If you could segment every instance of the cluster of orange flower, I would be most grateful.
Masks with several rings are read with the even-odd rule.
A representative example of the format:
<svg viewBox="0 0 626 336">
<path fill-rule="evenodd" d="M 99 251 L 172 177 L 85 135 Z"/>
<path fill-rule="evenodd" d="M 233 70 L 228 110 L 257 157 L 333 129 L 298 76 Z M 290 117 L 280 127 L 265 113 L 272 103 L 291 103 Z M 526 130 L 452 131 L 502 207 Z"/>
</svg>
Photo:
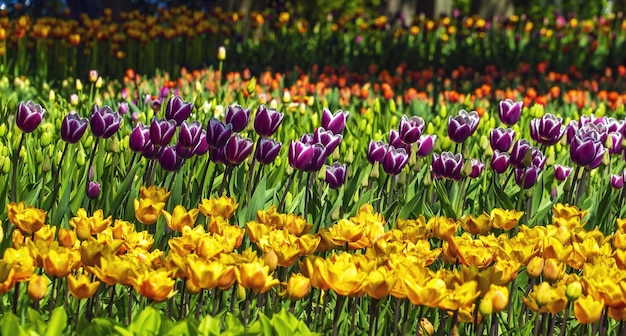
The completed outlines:
<svg viewBox="0 0 626 336">
<path fill-rule="evenodd" d="M 70 222 L 71 229 L 46 225 L 46 212 L 20 202 L 7 205 L 9 220 L 17 229 L 12 232 L 13 247 L 7 248 L 0 262 L 0 293 L 6 293 L 19 282 L 28 282 L 28 296 L 37 302 L 49 293 L 50 279 L 66 278 L 69 291 L 77 299 L 92 297 L 101 283 L 131 287 L 144 297 L 161 302 L 176 294 L 175 286 L 177 279 L 185 279 L 186 291 L 197 293 L 204 289 L 228 289 L 235 283 L 260 294 L 275 288 L 282 296 L 291 300 L 300 300 L 310 292 L 311 287 L 353 297 L 366 295 L 375 299 L 388 297 L 407 298 L 412 304 L 456 312 L 460 322 L 474 322 L 508 307 L 511 289 L 520 270 L 525 269 L 534 287 L 522 298 L 528 309 L 538 312 L 561 313 L 572 301 L 575 318 L 582 323 L 597 322 L 606 306 L 611 319 L 626 320 L 626 289 L 623 284 L 626 277 L 626 220 L 617 220 L 617 231 L 608 237 L 597 230 L 584 230 L 586 212 L 572 206 L 557 204 L 553 209 L 552 225 L 529 227 L 518 222 L 524 213 L 497 208 L 477 216 L 468 215 L 456 220 L 440 217 L 398 220 L 393 229 L 371 205 L 363 205 L 353 218 L 341 219 L 332 226 L 311 233 L 312 225 L 300 216 L 279 213 L 275 207 L 258 211 L 257 220 L 248 222 L 245 229 L 229 223 L 239 206 L 233 198 L 223 197 L 202 200 L 197 209 L 187 210 L 178 204 L 171 213 L 164 210 L 170 192 L 154 187 L 141 187 L 140 198 L 134 201 L 137 222 L 152 225 L 162 216 L 174 235 L 167 243 L 169 248 L 167 253 L 154 247 L 154 237 L 146 231 L 136 231 L 133 223 L 104 216 L 100 209 L 90 215 L 82 208 Z M 250 242 L 257 246 L 262 255 L 242 245 L 247 233 Z M 206 217 L 206 225 L 195 224 L 200 212 Z M 291 273 L 296 262 L 301 273 Z"/>
</svg>

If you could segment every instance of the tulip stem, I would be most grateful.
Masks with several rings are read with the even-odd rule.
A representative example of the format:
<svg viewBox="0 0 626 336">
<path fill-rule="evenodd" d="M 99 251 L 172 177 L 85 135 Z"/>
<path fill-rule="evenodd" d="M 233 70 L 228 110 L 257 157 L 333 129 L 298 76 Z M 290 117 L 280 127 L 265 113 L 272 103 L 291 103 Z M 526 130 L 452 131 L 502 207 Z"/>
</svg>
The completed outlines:
<svg viewBox="0 0 626 336">
<path fill-rule="evenodd" d="M 560 332 L 559 336 L 565 336 L 567 327 L 570 310 L 571 305 L 569 302 L 564 312 L 564 313 L 561 326 L 560 328 Z"/>
<path fill-rule="evenodd" d="M 280 213 L 280 211 L 284 211 L 283 207 L 285 203 L 286 198 L 290 188 L 294 180 L 296 174 L 295 173 L 290 176 L 285 187 L 285 188 L 284 192 L 281 198 L 278 206 L 277 209 Z"/>
<path fill-rule="evenodd" d="M 195 314 L 195 319 L 197 320 L 199 319 L 203 304 L 204 293 L 204 289 L 200 289 L 199 296 L 197 302 L 197 304 Z"/>
<path fill-rule="evenodd" d="M 252 194 L 253 185 L 252 180 L 253 182 L 253 176 L 256 160 L 256 156 L 258 149 L 259 143 L 261 138 L 259 137 L 256 142 L 252 157 L 247 174 L 246 199 L 249 202 L 251 198 Z"/>
<path fill-rule="evenodd" d="M 20 140 L 13 159 L 12 177 L 11 190 L 10 199 L 12 202 L 16 202 L 17 198 L 17 172 L 20 152 L 23 145 L 24 137 L 24 133 L 20 133 Z"/>
<path fill-rule="evenodd" d="M 333 323 L 333 336 L 337 336 L 338 334 L 338 326 L 343 308 L 345 299 L 345 297 L 341 295 L 337 295 L 337 298 L 335 302 L 334 312 Z M 372 305 L 376 305 L 375 301 L 378 301 L 374 299 L 372 299 L 371 303 Z M 371 321 L 371 315 L 370 317 L 370 323 Z M 371 325 L 370 328 L 371 330 Z"/>
<path fill-rule="evenodd" d="M 223 193 L 227 183 L 230 184 L 229 181 L 232 174 L 233 168 L 232 166 L 228 165 L 227 164 L 225 171 L 224 171 L 220 187 L 218 193 L 218 197 L 221 197 Z M 230 188 L 228 187 L 226 191 L 226 195 L 230 195 Z"/>
</svg>

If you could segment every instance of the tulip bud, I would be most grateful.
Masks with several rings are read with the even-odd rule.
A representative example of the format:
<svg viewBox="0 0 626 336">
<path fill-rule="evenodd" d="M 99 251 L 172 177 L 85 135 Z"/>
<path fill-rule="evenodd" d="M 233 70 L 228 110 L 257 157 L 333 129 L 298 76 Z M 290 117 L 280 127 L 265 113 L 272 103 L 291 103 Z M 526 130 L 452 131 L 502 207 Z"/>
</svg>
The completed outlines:
<svg viewBox="0 0 626 336">
<path fill-rule="evenodd" d="M 41 168 L 44 173 L 46 173 L 50 171 L 51 169 L 51 161 L 49 156 L 46 156 L 44 159 L 44 161 Z"/>
<path fill-rule="evenodd" d="M 271 249 L 270 249 L 263 254 L 263 259 L 266 265 L 269 266 L 270 271 L 272 272 L 276 269 L 278 260 L 278 258 L 275 252 Z"/>
<path fill-rule="evenodd" d="M 55 92 L 54 90 L 50 90 L 49 93 L 49 100 L 50 102 L 54 102 L 55 100 Z"/>
<path fill-rule="evenodd" d="M 29 298 L 34 301 L 39 301 L 44 298 L 47 293 L 48 287 L 50 281 L 47 276 L 39 275 L 33 275 L 29 281 L 27 291 Z"/>
<path fill-rule="evenodd" d="M 1 125 L 0 123 L 0 137 L 5 137 L 7 133 L 8 128 L 7 127 L 6 123 L 2 123 Z"/>
<path fill-rule="evenodd" d="M 5 155 L 4 160 L 2 167 L 2 173 L 4 174 L 8 174 L 10 170 L 11 161 L 10 161 L 9 157 L 6 157 Z"/>
<path fill-rule="evenodd" d="M 542 272 L 543 271 L 544 263 L 544 259 L 538 256 L 534 256 L 529 262 L 526 269 L 527 274 L 534 278 L 538 277 Z"/>
<path fill-rule="evenodd" d="M 246 298 L 246 291 L 244 287 L 238 285 L 237 288 L 237 298 L 240 300 L 245 300 Z"/>
<path fill-rule="evenodd" d="M 582 286 L 580 282 L 579 281 L 575 281 L 571 283 L 566 287 L 566 296 L 568 300 L 572 302 L 578 299 L 582 294 Z"/>
<path fill-rule="evenodd" d="M 218 49 L 217 57 L 219 61 L 224 61 L 226 58 L 226 48 L 224 46 L 220 46 Z"/>
<path fill-rule="evenodd" d="M 103 81 L 102 77 L 98 77 L 98 78 L 95 83 L 95 85 L 96 89 L 100 89 L 103 85 Z"/>
<path fill-rule="evenodd" d="M 41 147 L 45 147 L 49 145 L 50 145 L 51 141 L 52 141 L 52 137 L 51 133 L 47 132 L 45 133 L 43 133 L 40 138 L 40 143 Z"/>
<path fill-rule="evenodd" d="M 75 160 L 78 166 L 81 167 L 85 165 L 86 155 L 83 149 L 82 149 L 80 150 L 79 150 L 76 156 Z"/>
<path fill-rule="evenodd" d="M 81 91 L 83 90 L 83 86 L 81 81 L 79 80 L 81 79 L 76 79 L 76 90 L 80 92 Z"/>
<path fill-rule="evenodd" d="M 86 193 L 88 198 L 92 199 L 96 199 L 100 196 L 101 188 L 101 184 L 95 181 L 90 181 L 88 184 Z"/>
<path fill-rule="evenodd" d="M 419 334 L 420 336 L 424 336 L 428 335 L 429 336 L 434 334 L 435 330 L 433 325 L 428 319 L 424 318 L 420 321 L 420 327 Z"/>
</svg>

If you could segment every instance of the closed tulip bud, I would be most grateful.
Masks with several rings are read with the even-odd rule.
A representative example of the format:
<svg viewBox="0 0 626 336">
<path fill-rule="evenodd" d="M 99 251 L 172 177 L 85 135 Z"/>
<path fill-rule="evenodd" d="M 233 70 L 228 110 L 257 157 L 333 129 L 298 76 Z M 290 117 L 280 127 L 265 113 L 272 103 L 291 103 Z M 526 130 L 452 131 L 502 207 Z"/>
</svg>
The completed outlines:
<svg viewBox="0 0 626 336">
<path fill-rule="evenodd" d="M 226 48 L 223 46 L 219 46 L 218 49 L 217 57 L 219 61 L 224 61 L 226 58 Z"/>
<path fill-rule="evenodd" d="M 96 70 L 90 70 L 89 73 L 89 77 L 88 75 L 89 82 L 94 83 L 96 82 L 99 77 L 98 75 L 98 71 Z"/>
<path fill-rule="evenodd" d="M 257 110 L 255 115 L 254 122 L 254 128 L 256 133 L 263 137 L 270 137 L 275 133 L 282 122 L 285 114 L 279 112 L 274 108 L 268 108 L 263 105 L 260 105 Z"/>
<path fill-rule="evenodd" d="M 569 301 L 574 301 L 578 299 L 582 294 L 582 285 L 580 281 L 575 281 L 567 285 L 565 294 Z"/>
<path fill-rule="evenodd" d="M 99 198 L 101 190 L 101 186 L 99 182 L 93 181 L 89 181 L 88 184 L 86 193 L 88 198 L 93 200 Z"/>
<path fill-rule="evenodd" d="M 5 137 L 7 135 L 8 129 L 6 123 L 2 123 L 1 125 L 0 123 L 0 137 Z"/>
<path fill-rule="evenodd" d="M 50 171 L 51 169 L 51 160 L 49 156 L 46 156 L 44 159 L 44 161 L 41 168 L 44 173 L 46 173 Z"/>
<path fill-rule="evenodd" d="M 263 253 L 263 260 L 265 264 L 265 265 L 269 266 L 271 272 L 272 272 L 276 269 L 278 261 L 278 258 L 274 250 L 270 249 L 269 250 Z"/>
<path fill-rule="evenodd" d="M 248 124 L 250 116 L 250 109 L 244 108 L 237 104 L 227 106 L 225 114 L 225 123 L 232 125 L 233 132 L 240 132 L 244 130 Z"/>
<path fill-rule="evenodd" d="M 100 89 L 103 85 L 103 81 L 102 77 L 98 77 L 98 78 L 95 83 L 95 87 L 96 89 Z"/>
<path fill-rule="evenodd" d="M 49 101 L 51 102 L 55 102 L 56 98 L 56 95 L 54 90 L 50 90 L 49 93 Z"/>
<path fill-rule="evenodd" d="M 224 151 L 225 157 L 228 162 L 234 165 L 238 165 L 242 163 L 250 154 L 253 150 L 254 144 L 253 140 L 249 138 L 243 138 L 238 134 L 233 135 L 235 136 L 230 137 L 225 146 Z"/>
<path fill-rule="evenodd" d="M 508 99 L 499 103 L 498 115 L 501 121 L 506 125 L 511 126 L 515 124 L 520 119 L 522 111 L 523 102 L 514 102 Z"/>
<path fill-rule="evenodd" d="M 4 157 L 4 159 L 2 165 L 2 173 L 4 174 L 8 174 L 10 170 L 11 160 L 10 161 L 9 157 Z"/>
<path fill-rule="evenodd" d="M 385 154 L 381 162 L 383 169 L 387 174 L 392 175 L 398 175 L 404 168 L 408 162 L 409 156 L 404 148 L 394 148 L 391 145 L 390 148 Z"/>
<path fill-rule="evenodd" d="M 40 138 L 40 143 L 41 147 L 45 147 L 49 145 L 50 145 L 51 141 L 52 141 L 52 137 L 51 133 L 45 132 L 47 133 L 43 133 Z"/>
<path fill-rule="evenodd" d="M 256 148 L 255 156 L 256 160 L 263 164 L 269 164 L 273 162 L 278 155 L 282 146 L 282 143 L 269 138 L 261 138 L 258 143 L 257 150 Z"/>
<path fill-rule="evenodd" d="M 28 283 L 27 293 L 30 299 L 34 301 L 39 301 L 45 297 L 47 293 L 50 282 L 49 277 L 42 275 L 33 275 Z"/>
<path fill-rule="evenodd" d="M 118 131 L 122 122 L 122 118 L 119 113 L 115 112 L 108 106 L 103 106 L 101 109 L 96 103 L 92 109 L 90 120 L 90 125 L 92 133 L 95 137 L 106 139 L 109 138 Z"/>
<path fill-rule="evenodd" d="M 346 174 L 347 172 L 346 165 L 343 165 L 338 162 L 334 162 L 332 166 L 326 166 L 325 173 L 325 181 L 329 185 L 331 189 L 337 189 L 343 185 L 346 181 Z"/>
<path fill-rule="evenodd" d="M 176 125 L 180 126 L 184 120 L 188 119 L 193 109 L 194 104 L 185 101 L 180 97 L 176 95 L 170 98 L 166 106 L 165 115 L 165 120 L 175 120 Z"/>
<path fill-rule="evenodd" d="M 226 143 L 229 139 L 232 133 L 232 125 L 227 125 L 215 118 L 211 118 L 207 126 L 206 132 L 206 140 L 209 147 L 214 148 L 222 148 Z"/>
<path fill-rule="evenodd" d="M 559 280 L 564 277 L 565 271 L 565 264 L 553 258 L 549 258 L 545 260 L 543 269 L 542 271 L 543 277 L 546 281 L 553 282 Z"/>
<path fill-rule="evenodd" d="M 534 278 L 535 278 L 542 274 L 543 269 L 544 265 L 544 259 L 538 256 L 536 256 L 531 259 L 530 260 L 526 268 L 526 271 L 528 275 Z"/>
<path fill-rule="evenodd" d="M 61 127 L 61 137 L 65 142 L 70 143 L 77 143 L 81 139 L 85 132 L 88 126 L 89 122 L 87 118 L 83 118 L 79 117 L 76 113 L 72 112 L 65 116 L 62 122 Z"/>
<path fill-rule="evenodd" d="M 124 115 L 128 113 L 129 111 L 129 106 L 128 102 L 119 102 L 118 105 L 118 113 L 119 111 L 120 115 Z"/>
<path fill-rule="evenodd" d="M 333 115 L 328 108 L 324 108 L 322 114 L 321 126 L 325 129 L 330 131 L 335 134 L 339 134 L 343 132 L 347 120 L 349 115 L 349 112 L 341 110 L 336 111 Z"/>
<path fill-rule="evenodd" d="M 619 175 L 614 175 L 613 173 L 610 177 L 610 184 L 613 189 L 622 189 L 624 186 L 624 176 L 623 174 Z"/>
<path fill-rule="evenodd" d="M 163 147 L 169 144 L 176 131 L 176 120 L 170 120 L 162 119 L 158 120 L 155 116 L 150 123 L 150 139 L 152 143 L 156 146 Z"/>
<path fill-rule="evenodd" d="M 554 168 L 554 175 L 557 180 L 561 182 L 567 179 L 571 173 L 572 172 L 572 168 L 571 167 L 563 166 L 555 163 Z"/>
<path fill-rule="evenodd" d="M 291 141 L 290 144 L 288 154 L 288 160 L 291 167 L 298 170 L 302 170 L 306 168 L 312 160 L 315 153 L 315 145 L 303 143 L 302 141 Z"/>
<path fill-rule="evenodd" d="M 159 156 L 158 159 L 161 166 L 164 170 L 171 172 L 177 171 L 183 164 L 184 160 L 179 157 L 174 146 L 168 146 L 170 145 L 164 147 Z"/>
<path fill-rule="evenodd" d="M 81 79 L 76 79 L 76 89 L 79 93 L 80 92 L 83 90 L 83 85 L 81 81 L 79 80 Z"/>
<path fill-rule="evenodd" d="M 480 117 L 476 111 L 467 112 L 464 110 L 460 110 L 455 118 L 450 116 L 448 120 L 448 134 L 451 140 L 457 143 L 461 143 L 463 142 L 476 131 L 477 128 L 480 121 Z"/>
<path fill-rule="evenodd" d="M 152 144 L 150 137 L 150 126 L 144 125 L 140 121 L 131 132 L 129 136 L 129 146 L 131 150 L 137 153 L 143 153 L 148 146 Z"/>
</svg>

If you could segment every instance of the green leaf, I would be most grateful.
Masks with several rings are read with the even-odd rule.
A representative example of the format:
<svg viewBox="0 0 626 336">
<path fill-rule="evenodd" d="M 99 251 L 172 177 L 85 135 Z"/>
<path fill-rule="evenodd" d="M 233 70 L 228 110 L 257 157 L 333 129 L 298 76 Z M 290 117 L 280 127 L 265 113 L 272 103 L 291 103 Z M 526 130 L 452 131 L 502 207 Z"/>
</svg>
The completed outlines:
<svg viewBox="0 0 626 336">
<path fill-rule="evenodd" d="M 129 330 L 133 333 L 137 335 L 157 335 L 160 330 L 161 321 L 161 317 L 159 313 L 152 307 L 148 306 L 141 312 L 135 321 L 129 326 Z"/>
<path fill-rule="evenodd" d="M 141 165 L 136 163 L 131 169 L 129 173 L 120 185 L 118 190 L 109 210 L 115 210 L 119 208 L 124 197 L 127 193 L 128 189 L 135 177 L 136 172 Z"/>
<path fill-rule="evenodd" d="M 242 225 L 256 218 L 256 214 L 258 210 L 262 210 L 265 208 L 266 192 L 266 177 L 263 177 L 259 182 L 255 189 L 253 194 L 249 202 L 245 207 L 245 211 L 240 211 L 239 218 L 239 224 Z"/>
<path fill-rule="evenodd" d="M 198 330 L 192 325 L 191 325 L 186 321 L 182 321 L 169 328 L 168 329 L 166 333 L 163 327 L 161 331 L 163 335 L 166 336 L 178 336 L 183 335 L 194 336 L 198 335 Z"/>
<path fill-rule="evenodd" d="M 54 309 L 50 318 L 45 335 L 46 336 L 56 336 L 61 335 L 65 327 L 66 329 L 68 316 L 64 308 L 59 306 L 58 308 Z"/>
<path fill-rule="evenodd" d="M 238 334 L 244 332 L 244 328 L 239 318 L 230 313 L 229 312 L 226 316 L 225 320 L 226 328 L 228 332 L 233 332 L 234 334 Z"/>
<path fill-rule="evenodd" d="M 216 336 L 220 335 L 221 328 L 220 324 L 220 320 L 209 315 L 206 315 L 202 320 L 198 328 L 198 334 L 205 336 L 211 336 L 215 335 Z"/>
<path fill-rule="evenodd" d="M 499 184 L 497 180 L 497 176 L 494 174 L 493 180 L 494 179 L 492 184 L 496 193 L 496 196 L 500 201 L 505 209 L 510 210 L 514 209 L 514 207 L 512 202 L 510 198 L 504 191 Z"/>
<path fill-rule="evenodd" d="M 24 329 L 20 326 L 18 318 L 12 313 L 7 313 L 0 321 L 0 330 L 2 335 L 21 336 L 26 336 L 27 334 Z"/>
<path fill-rule="evenodd" d="M 43 187 L 43 182 L 41 179 L 30 191 L 26 197 L 25 200 L 26 204 L 36 204 L 36 203 L 39 199 L 40 194 Z"/>
<path fill-rule="evenodd" d="M 444 213 L 447 217 L 451 218 L 456 219 L 457 215 L 452 204 L 450 202 L 447 191 L 444 188 L 442 184 L 437 181 L 433 181 L 438 198 Z"/>
</svg>

